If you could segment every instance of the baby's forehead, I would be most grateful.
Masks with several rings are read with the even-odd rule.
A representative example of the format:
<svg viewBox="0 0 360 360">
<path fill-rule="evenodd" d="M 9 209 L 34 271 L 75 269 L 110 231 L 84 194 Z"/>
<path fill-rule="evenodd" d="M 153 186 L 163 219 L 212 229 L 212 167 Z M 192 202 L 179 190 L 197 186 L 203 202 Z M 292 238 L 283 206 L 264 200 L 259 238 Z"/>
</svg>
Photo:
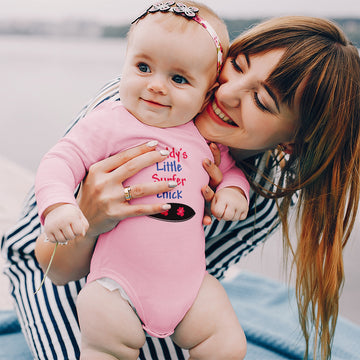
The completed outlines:
<svg viewBox="0 0 360 360">
<path fill-rule="evenodd" d="M 172 32 L 177 32 L 181 34 L 188 31 L 196 31 L 201 30 L 201 26 L 193 20 L 180 16 L 170 13 L 156 13 L 152 14 L 148 14 L 143 18 L 138 20 L 138 21 L 131 25 L 129 34 L 137 28 L 141 28 L 140 24 L 151 24 L 149 25 L 155 24 L 160 25 L 167 32 L 171 31 Z"/>
<path fill-rule="evenodd" d="M 212 39 L 202 27 L 202 26 L 195 22 L 195 21 L 183 19 L 182 17 L 171 14 L 157 16 L 157 14 L 151 14 L 138 22 L 132 29 L 129 35 L 128 43 L 133 46 L 135 41 L 139 42 L 148 41 L 149 45 L 161 42 L 161 45 L 166 48 L 176 48 L 185 53 L 198 53 L 207 49 L 209 50 L 203 56 L 209 57 L 216 56 L 217 51 Z M 175 24 L 167 19 L 172 17 L 175 18 Z"/>
</svg>

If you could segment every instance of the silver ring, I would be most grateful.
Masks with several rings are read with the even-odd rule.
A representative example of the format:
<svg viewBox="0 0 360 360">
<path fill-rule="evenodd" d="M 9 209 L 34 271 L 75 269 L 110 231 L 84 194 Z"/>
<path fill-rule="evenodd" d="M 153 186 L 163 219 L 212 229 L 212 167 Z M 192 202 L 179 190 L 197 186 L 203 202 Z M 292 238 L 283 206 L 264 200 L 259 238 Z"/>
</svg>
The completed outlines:
<svg viewBox="0 0 360 360">
<path fill-rule="evenodd" d="M 125 199 L 126 201 L 130 201 L 132 197 L 131 194 L 131 187 L 129 186 L 125 188 L 124 189 L 124 193 Z"/>
</svg>

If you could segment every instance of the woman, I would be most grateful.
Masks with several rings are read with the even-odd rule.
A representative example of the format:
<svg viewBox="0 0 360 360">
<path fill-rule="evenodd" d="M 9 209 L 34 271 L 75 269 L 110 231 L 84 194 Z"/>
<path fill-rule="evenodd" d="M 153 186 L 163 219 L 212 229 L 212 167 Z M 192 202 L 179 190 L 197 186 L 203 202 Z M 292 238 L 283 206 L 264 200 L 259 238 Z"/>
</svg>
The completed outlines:
<svg viewBox="0 0 360 360">
<path fill-rule="evenodd" d="M 233 153 L 250 174 L 253 187 L 248 218 L 238 223 L 214 222 L 206 228 L 208 271 L 220 279 L 227 268 L 249 252 L 277 226 L 279 214 L 283 224 L 285 248 L 293 252 L 297 275 L 296 285 L 300 320 L 307 346 L 306 358 L 308 354 L 309 332 L 315 327 L 322 359 L 329 359 L 338 310 L 339 291 L 343 282 L 342 248 L 346 243 L 354 222 L 359 197 L 359 159 L 360 59 L 357 51 L 338 28 L 328 21 L 304 17 L 287 17 L 270 20 L 255 27 L 235 40 L 219 79 L 220 86 L 215 95 L 215 100 L 196 120 L 208 133 L 208 138 L 237 149 Z M 15 228 L 4 237 L 2 246 L 9 259 L 10 266 L 7 272 L 13 286 L 12 290 L 27 339 L 36 358 L 77 358 L 79 332 L 76 321 L 75 297 L 84 283 L 83 279 L 58 288 L 47 281 L 37 296 L 32 295 L 43 278 L 34 257 L 34 241 L 41 232 L 33 195 L 30 195 L 23 217 Z M 78 279 L 87 274 L 90 258 L 97 235 L 112 228 L 121 218 L 159 211 L 159 204 L 146 208 L 133 208 L 124 201 L 121 183 L 133 173 L 161 157 L 145 145 L 96 164 L 90 171 L 82 189 L 79 203 L 90 224 L 87 236 L 58 249 L 50 274 L 53 281 L 60 283 Z M 168 358 L 181 359 L 186 356 L 167 339 L 163 341 L 149 338 L 140 355 L 141 359 Z M 298 208 L 299 236 L 297 246 L 291 247 L 287 231 L 287 215 L 295 192 L 299 193 Z M 117 80 L 103 90 L 101 94 L 82 111 L 80 118 L 106 98 L 117 99 Z M 132 195 L 138 196 L 164 191 L 166 184 L 133 184 Z M 53 246 L 45 247 L 40 236 L 37 247 L 38 258 L 43 267 L 48 263 Z M 253 136 L 259 139 L 251 152 L 242 151 L 240 146 Z M 215 182 L 219 176 L 213 163 L 208 169 Z M 273 150 L 263 155 L 252 156 L 268 149 Z M 284 151 L 274 150 L 279 144 Z M 205 198 L 212 199 L 209 191 Z M 279 199 L 277 208 L 275 199 Z"/>
</svg>

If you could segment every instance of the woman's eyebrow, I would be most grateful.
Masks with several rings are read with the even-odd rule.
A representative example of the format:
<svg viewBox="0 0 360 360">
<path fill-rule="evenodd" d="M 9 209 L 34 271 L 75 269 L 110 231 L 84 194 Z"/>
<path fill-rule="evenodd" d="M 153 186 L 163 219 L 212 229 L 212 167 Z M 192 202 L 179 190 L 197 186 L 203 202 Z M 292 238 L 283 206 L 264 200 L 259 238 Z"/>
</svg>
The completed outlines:
<svg viewBox="0 0 360 360">
<path fill-rule="evenodd" d="M 279 105 L 277 98 L 275 94 L 267 84 L 264 83 L 262 84 L 270 96 L 273 100 L 275 104 L 278 111 L 280 112 Z"/>
</svg>

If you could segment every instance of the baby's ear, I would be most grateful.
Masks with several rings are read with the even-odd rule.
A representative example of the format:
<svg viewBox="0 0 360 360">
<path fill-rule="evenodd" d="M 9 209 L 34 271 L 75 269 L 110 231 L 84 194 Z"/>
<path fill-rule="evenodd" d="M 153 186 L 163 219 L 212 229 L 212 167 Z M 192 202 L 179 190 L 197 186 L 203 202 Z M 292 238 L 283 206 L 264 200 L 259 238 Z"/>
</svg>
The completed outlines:
<svg viewBox="0 0 360 360">
<path fill-rule="evenodd" d="M 204 104 L 203 104 L 199 113 L 203 111 L 209 102 L 215 91 L 219 86 L 219 84 L 217 81 L 208 91 L 205 98 Z"/>
</svg>

